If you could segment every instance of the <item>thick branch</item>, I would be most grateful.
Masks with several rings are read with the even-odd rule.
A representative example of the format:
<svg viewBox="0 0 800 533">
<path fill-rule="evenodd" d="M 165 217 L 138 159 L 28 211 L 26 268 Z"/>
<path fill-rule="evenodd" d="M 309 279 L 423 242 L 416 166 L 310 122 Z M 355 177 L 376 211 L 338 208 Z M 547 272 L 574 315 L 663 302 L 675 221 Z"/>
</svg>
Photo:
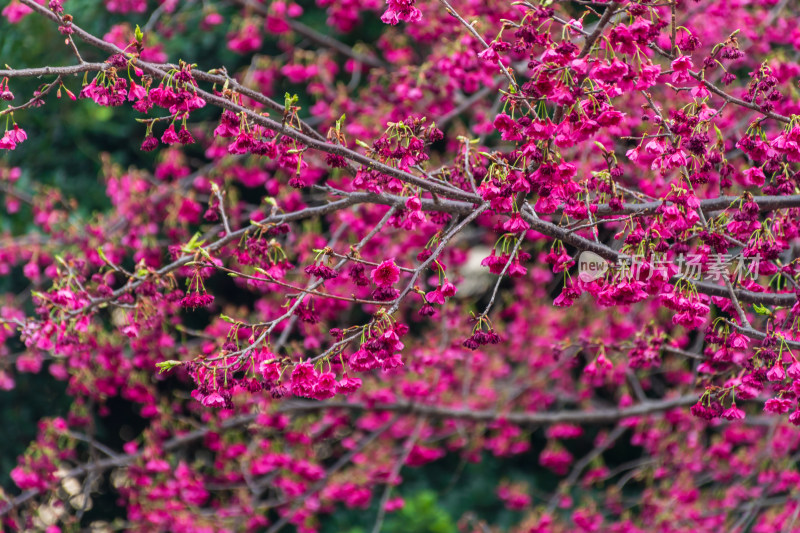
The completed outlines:
<svg viewBox="0 0 800 533">
<path fill-rule="evenodd" d="M 55 67 L 47 66 L 39 68 L 16 69 L 6 70 L 0 70 L 0 77 L 16 78 L 21 77 L 40 77 L 50 75 L 72 75 L 86 72 L 103 71 L 110 66 L 106 63 L 84 63 L 78 65 Z"/>
<path fill-rule="evenodd" d="M 476 410 L 438 406 L 422 405 L 402 402 L 387 404 L 382 403 L 370 404 L 351 402 L 289 402 L 280 409 L 285 412 L 310 412 L 333 408 L 362 411 L 387 411 L 421 415 L 434 418 L 457 419 L 479 422 L 488 422 L 500 419 L 523 426 L 550 425 L 560 423 L 603 424 L 628 418 L 658 413 L 672 409 L 692 405 L 698 401 L 698 395 L 684 395 L 676 398 L 650 401 L 625 408 L 611 408 L 582 411 L 532 412 L 515 412 L 505 413 L 492 410 Z"/>
</svg>

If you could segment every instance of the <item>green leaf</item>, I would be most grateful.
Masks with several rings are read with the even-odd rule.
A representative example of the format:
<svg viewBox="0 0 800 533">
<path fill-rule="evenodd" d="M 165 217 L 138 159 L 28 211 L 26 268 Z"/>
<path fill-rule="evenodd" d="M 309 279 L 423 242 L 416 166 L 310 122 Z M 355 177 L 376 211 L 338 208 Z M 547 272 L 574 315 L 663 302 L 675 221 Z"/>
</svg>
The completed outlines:
<svg viewBox="0 0 800 533">
<path fill-rule="evenodd" d="M 770 316 L 773 314 L 772 313 L 769 309 L 764 306 L 760 304 L 753 304 L 754 309 L 757 314 L 762 315 Z"/>
<path fill-rule="evenodd" d="M 193 236 L 189 243 L 184 247 L 184 251 L 190 252 L 199 248 L 206 242 L 199 240 L 202 234 L 198 232 L 193 235 Z"/>
<path fill-rule="evenodd" d="M 290 95 L 287 91 L 285 94 L 285 111 L 288 112 L 290 107 L 297 103 L 299 99 L 298 95 Z"/>
<path fill-rule="evenodd" d="M 724 145 L 724 139 L 722 134 L 720 130 L 717 126 L 716 124 L 713 124 L 716 134 L 718 142 L 719 143 L 723 143 Z"/>
<path fill-rule="evenodd" d="M 135 32 L 135 38 L 138 43 L 141 43 L 143 39 L 143 34 L 139 26 L 140 25 L 136 25 Z"/>
<path fill-rule="evenodd" d="M 346 117 L 346 115 L 342 113 L 342 116 L 336 121 L 335 126 L 335 130 L 338 134 L 339 133 Z"/>
<path fill-rule="evenodd" d="M 156 367 L 160 369 L 160 373 L 171 371 L 170 370 L 175 367 L 184 364 L 180 361 L 174 360 L 168 360 L 156 364 Z"/>
</svg>

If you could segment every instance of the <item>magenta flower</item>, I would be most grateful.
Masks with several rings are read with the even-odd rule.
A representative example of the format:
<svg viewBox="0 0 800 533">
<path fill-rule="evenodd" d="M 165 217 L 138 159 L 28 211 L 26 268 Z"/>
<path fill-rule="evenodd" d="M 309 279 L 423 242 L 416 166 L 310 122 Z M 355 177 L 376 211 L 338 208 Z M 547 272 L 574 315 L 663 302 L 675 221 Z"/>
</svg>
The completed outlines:
<svg viewBox="0 0 800 533">
<path fill-rule="evenodd" d="M 158 146 L 159 142 L 154 136 L 148 135 L 144 140 L 141 145 L 141 150 L 147 152 L 155 150 Z"/>
<path fill-rule="evenodd" d="M 7 133 L 11 138 L 17 144 L 21 143 L 27 139 L 27 133 L 15 123 L 12 130 L 7 131 Z"/>
<path fill-rule="evenodd" d="M 519 213 L 515 213 L 503 223 L 502 228 L 505 231 L 513 233 L 516 233 L 528 230 L 530 226 L 520 215 Z"/>
<path fill-rule="evenodd" d="M 359 378 L 354 378 L 350 377 L 345 373 L 340 381 L 336 385 L 336 393 L 345 395 L 350 394 L 361 388 L 362 384 L 362 380 Z"/>
<path fill-rule="evenodd" d="M 218 392 L 213 392 L 202 399 L 202 404 L 207 407 L 217 408 L 221 408 L 225 407 L 226 403 L 224 398 Z"/>
<path fill-rule="evenodd" d="M 277 382 L 280 378 L 281 374 L 281 369 L 280 364 L 276 362 L 270 363 L 263 361 L 259 366 L 259 370 L 264 380 L 269 383 Z"/>
<path fill-rule="evenodd" d="M 186 296 L 180 300 L 180 305 L 186 308 L 193 309 L 210 306 L 214 300 L 214 296 L 207 294 L 193 293 Z"/>
<path fill-rule="evenodd" d="M 318 375 L 316 384 L 314 385 L 312 394 L 315 399 L 320 400 L 324 400 L 333 397 L 336 393 L 337 384 L 334 373 L 326 372 Z"/>
<path fill-rule="evenodd" d="M 16 0 L 11 0 L 2 11 L 2 15 L 12 24 L 16 24 L 33 11 L 28 7 Z"/>
<path fill-rule="evenodd" d="M 408 22 L 416 22 L 422 19 L 422 12 L 414 6 L 416 0 L 386 0 L 388 8 L 380 18 L 384 23 L 394 25 L 401 21 Z"/>
<path fill-rule="evenodd" d="M 441 293 L 447 298 L 451 297 L 455 295 L 457 291 L 457 287 L 451 283 L 445 278 L 445 279 L 440 288 Z"/>
<path fill-rule="evenodd" d="M 745 418 L 745 412 L 738 408 L 734 402 L 729 409 L 725 410 L 722 414 L 721 417 L 727 420 L 741 420 Z"/>
<path fill-rule="evenodd" d="M 747 180 L 748 185 L 763 186 L 766 179 L 762 169 L 758 167 L 753 167 L 746 169 L 743 173 Z"/>
<path fill-rule="evenodd" d="M 311 363 L 300 363 L 296 365 L 291 374 L 291 390 L 294 395 L 306 397 L 313 397 L 316 385 L 319 379 L 317 371 Z"/>
<path fill-rule="evenodd" d="M 373 283 L 380 287 L 389 287 L 398 281 L 400 277 L 400 270 L 391 258 L 382 262 L 379 266 L 372 270 L 371 277 Z"/>
<path fill-rule="evenodd" d="M 443 305 L 446 300 L 445 296 L 442 292 L 440 287 L 434 290 L 426 293 L 426 301 L 429 303 Z"/>
<path fill-rule="evenodd" d="M 793 401 L 787 398 L 771 398 L 765 402 L 764 411 L 777 414 L 782 414 L 786 413 L 790 411 L 794 403 Z"/>
<path fill-rule="evenodd" d="M 16 142 L 12 138 L 9 131 L 6 131 L 2 138 L 0 138 L 0 149 L 10 150 L 14 150 L 16 147 Z"/>
<path fill-rule="evenodd" d="M 688 81 L 690 78 L 690 70 L 693 65 L 690 57 L 686 56 L 681 56 L 676 59 L 671 64 L 673 71 L 671 78 L 673 83 L 682 83 Z"/>
<path fill-rule="evenodd" d="M 178 132 L 178 142 L 183 145 L 192 144 L 196 141 L 191 134 L 185 126 Z"/>
<path fill-rule="evenodd" d="M 24 490 L 31 489 L 39 486 L 41 482 L 39 478 L 35 473 L 28 471 L 21 466 L 17 466 L 11 470 L 10 475 L 15 484 L 21 489 Z"/>
<path fill-rule="evenodd" d="M 179 142 L 179 138 L 175 130 L 174 122 L 168 127 L 164 133 L 161 138 L 161 142 L 168 145 L 171 145 Z"/>
<path fill-rule="evenodd" d="M 149 97 L 155 105 L 167 109 L 174 105 L 177 100 L 176 94 L 171 87 L 165 87 L 162 85 L 159 86 L 150 90 Z"/>
<path fill-rule="evenodd" d="M 139 327 L 135 324 L 130 324 L 121 328 L 121 332 L 130 338 L 137 338 L 139 334 Z"/>
<path fill-rule="evenodd" d="M 131 82 L 131 85 L 128 91 L 128 101 L 140 100 L 147 97 L 147 92 L 143 86 L 139 85 L 134 82 Z"/>
<path fill-rule="evenodd" d="M 780 361 L 777 361 L 769 371 L 767 371 L 766 376 L 769 381 L 782 381 L 785 379 L 786 375 L 783 365 Z"/>
</svg>

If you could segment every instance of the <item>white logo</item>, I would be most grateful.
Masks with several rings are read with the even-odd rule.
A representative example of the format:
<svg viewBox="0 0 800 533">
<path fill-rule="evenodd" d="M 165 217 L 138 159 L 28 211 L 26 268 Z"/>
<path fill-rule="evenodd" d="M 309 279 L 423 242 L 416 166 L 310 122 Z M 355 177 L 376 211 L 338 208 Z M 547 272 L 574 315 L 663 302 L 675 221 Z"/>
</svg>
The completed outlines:
<svg viewBox="0 0 800 533">
<path fill-rule="evenodd" d="M 578 277 L 584 282 L 588 283 L 603 277 L 608 269 L 609 267 L 607 261 L 597 254 L 590 251 L 583 251 L 579 257 L 579 273 Z"/>
</svg>

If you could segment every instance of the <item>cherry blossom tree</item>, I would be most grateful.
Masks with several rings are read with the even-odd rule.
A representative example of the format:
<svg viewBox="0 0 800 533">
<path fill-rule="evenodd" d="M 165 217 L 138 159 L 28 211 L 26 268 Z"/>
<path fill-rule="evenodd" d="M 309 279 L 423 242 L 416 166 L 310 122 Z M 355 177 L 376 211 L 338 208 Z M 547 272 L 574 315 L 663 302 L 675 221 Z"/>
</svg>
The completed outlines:
<svg viewBox="0 0 800 533">
<path fill-rule="evenodd" d="M 67 385 L 69 415 L 41 418 L 38 434 L 9 474 L 18 490 L 1 494 L 0 509 L 4 528 L 56 531 L 129 529 L 139 531 L 317 531 L 342 508 L 374 510 L 373 532 L 403 507 L 403 477 L 410 470 L 454 455 L 464 464 L 528 454 L 557 481 L 548 490 L 508 477 L 488 496 L 516 513 L 512 531 L 800 531 L 797 463 L 800 450 L 800 314 L 797 253 L 800 231 L 800 13 L 786 0 L 513 1 L 509 0 L 273 0 L 103 0 L 103 10 L 125 20 L 96 35 L 84 28 L 92 12 L 79 0 L 10 0 L 2 10 L 4 39 L 13 46 L 25 21 L 35 17 L 49 23 L 41 37 L 61 53 L 58 64 L 5 65 L 0 72 L 0 96 L 7 104 L 0 151 L 23 155 L 20 166 L 0 161 L 0 194 L 9 215 L 29 217 L 31 230 L 0 235 L 0 274 L 22 273 L 30 286 L 0 298 L 0 389 L 11 390 L 22 373 L 42 373 Z M 101 180 L 112 209 L 78 217 L 81 198 L 23 180 L 31 120 L 59 98 L 135 119 L 141 152 L 154 152 L 152 167 L 127 167 L 105 156 Z M 97 431 L 119 400 L 131 405 L 143 423 L 120 447 L 110 445 Z M 194 35 L 214 39 L 231 64 L 206 65 L 207 56 L 169 57 L 167 43 Z M 93 500 L 111 493 L 124 515 L 111 524 L 88 519 Z M 476 511 L 459 518 L 459 531 L 501 531 Z M 33 78 L 39 86 L 31 95 L 16 89 Z"/>
</svg>

